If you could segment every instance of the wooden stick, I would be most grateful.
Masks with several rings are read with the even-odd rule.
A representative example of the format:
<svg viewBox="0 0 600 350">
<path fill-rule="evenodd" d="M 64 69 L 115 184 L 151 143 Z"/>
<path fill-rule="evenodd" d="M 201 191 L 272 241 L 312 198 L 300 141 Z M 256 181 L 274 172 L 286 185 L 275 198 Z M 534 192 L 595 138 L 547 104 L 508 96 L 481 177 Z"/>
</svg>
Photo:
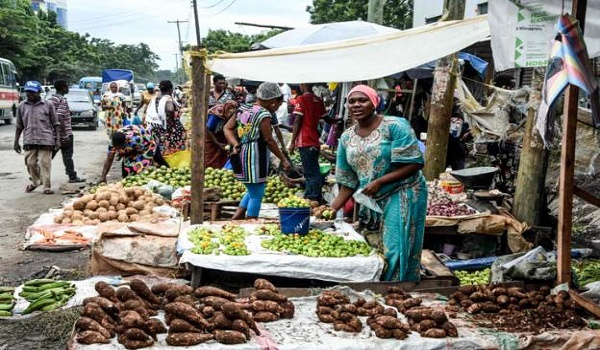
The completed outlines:
<svg viewBox="0 0 600 350">
<path fill-rule="evenodd" d="M 569 85 L 566 92 L 563 116 L 563 134 L 561 148 L 561 167 L 559 183 L 559 203 L 558 234 L 557 279 L 559 284 L 571 282 L 571 253 L 572 215 L 573 203 L 574 181 L 575 145 L 576 139 L 577 119 L 579 88 L 573 85 Z M 579 20 L 582 33 L 584 28 L 587 0 L 573 0 L 572 5 L 572 14 Z"/>
<path fill-rule="evenodd" d="M 592 314 L 597 318 L 600 318 L 600 306 L 597 304 L 580 295 L 576 292 L 573 290 L 569 290 L 569 294 L 571 298 L 572 299 L 582 307 Z"/>
<path fill-rule="evenodd" d="M 584 200 L 590 204 L 600 207 L 600 198 L 597 197 L 585 190 L 576 186 L 574 186 L 574 194 Z"/>
</svg>

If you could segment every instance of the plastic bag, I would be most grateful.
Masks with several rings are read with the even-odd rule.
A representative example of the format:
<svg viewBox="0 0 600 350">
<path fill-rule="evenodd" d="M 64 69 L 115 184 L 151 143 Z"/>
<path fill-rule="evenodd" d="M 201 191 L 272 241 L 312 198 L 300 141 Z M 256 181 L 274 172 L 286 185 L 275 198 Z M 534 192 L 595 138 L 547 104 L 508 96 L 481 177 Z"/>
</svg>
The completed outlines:
<svg viewBox="0 0 600 350">
<path fill-rule="evenodd" d="M 353 197 L 357 203 L 358 203 L 364 206 L 369 209 L 381 214 L 384 212 L 383 211 L 379 206 L 376 201 L 372 198 L 363 194 L 361 189 L 360 189 L 354 193 Z"/>
<path fill-rule="evenodd" d="M 182 150 L 184 151 L 179 151 L 169 155 L 164 156 L 164 158 L 171 168 L 185 168 L 191 166 L 191 150 Z"/>
<path fill-rule="evenodd" d="M 135 114 L 132 120 L 132 124 L 138 126 L 142 125 L 142 122 L 138 114 Z"/>
</svg>

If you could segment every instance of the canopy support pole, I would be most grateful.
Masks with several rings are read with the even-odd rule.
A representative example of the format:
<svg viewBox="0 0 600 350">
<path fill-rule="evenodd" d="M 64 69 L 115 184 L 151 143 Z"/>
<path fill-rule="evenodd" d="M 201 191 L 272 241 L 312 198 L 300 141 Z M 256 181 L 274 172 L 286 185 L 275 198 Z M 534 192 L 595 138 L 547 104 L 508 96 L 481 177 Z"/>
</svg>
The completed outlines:
<svg viewBox="0 0 600 350">
<path fill-rule="evenodd" d="M 192 55 L 192 112 L 191 155 L 192 159 L 191 190 L 191 203 L 190 218 L 191 224 L 202 224 L 204 219 L 204 204 L 203 200 L 204 180 L 204 150 L 205 130 L 207 110 L 207 103 L 209 88 L 206 83 L 210 80 L 206 78 L 205 60 L 198 55 Z M 194 47 L 192 51 L 198 51 L 199 47 Z"/>
<path fill-rule="evenodd" d="M 572 232 L 574 181 L 575 152 L 579 88 L 573 85 L 569 85 L 566 92 L 563 113 L 563 131 L 561 147 L 561 164 L 559 184 L 559 202 L 558 235 L 557 278 L 559 284 L 571 282 L 571 236 Z M 582 33 L 584 29 L 587 0 L 573 0 L 572 5 L 572 15 L 578 20 Z"/>
</svg>

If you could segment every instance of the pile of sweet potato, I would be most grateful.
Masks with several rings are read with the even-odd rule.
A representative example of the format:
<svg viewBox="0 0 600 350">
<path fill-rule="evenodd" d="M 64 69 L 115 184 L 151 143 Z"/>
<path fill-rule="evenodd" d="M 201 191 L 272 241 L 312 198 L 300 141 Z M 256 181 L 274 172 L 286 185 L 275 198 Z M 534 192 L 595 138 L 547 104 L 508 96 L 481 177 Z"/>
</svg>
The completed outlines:
<svg viewBox="0 0 600 350">
<path fill-rule="evenodd" d="M 374 332 L 377 337 L 386 339 L 392 337 L 400 340 L 405 339 L 410 331 L 410 327 L 399 319 L 397 317 L 397 312 L 392 308 L 387 308 L 380 314 L 375 314 L 368 317 L 367 323 Z"/>
<path fill-rule="evenodd" d="M 293 318 L 295 312 L 295 308 L 293 303 L 287 299 L 287 297 L 279 293 L 278 289 L 270 282 L 265 279 L 256 279 L 254 283 L 254 287 L 256 290 L 252 292 L 250 300 L 253 319 L 257 322 L 271 322 L 276 321 L 282 318 L 287 319 Z"/>
<path fill-rule="evenodd" d="M 158 333 L 164 333 L 168 330 L 161 321 L 150 317 L 157 315 L 156 310 L 162 306 L 162 300 L 153 293 L 143 281 L 135 279 L 131 281 L 130 287 L 121 287 L 116 290 L 105 282 L 98 282 L 94 287 L 100 296 L 87 298 L 83 302 L 84 308 L 82 312 L 82 317 L 76 321 L 77 341 L 84 344 L 103 343 L 109 343 L 109 339 L 118 334 L 118 340 L 126 349 L 137 349 L 152 346 Z"/>
</svg>

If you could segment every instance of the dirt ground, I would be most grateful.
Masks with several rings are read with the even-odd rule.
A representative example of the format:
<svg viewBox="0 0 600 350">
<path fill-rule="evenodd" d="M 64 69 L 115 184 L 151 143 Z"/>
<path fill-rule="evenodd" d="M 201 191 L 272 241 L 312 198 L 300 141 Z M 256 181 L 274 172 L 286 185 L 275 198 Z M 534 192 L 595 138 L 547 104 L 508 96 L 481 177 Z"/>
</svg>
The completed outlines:
<svg viewBox="0 0 600 350">
<path fill-rule="evenodd" d="M 21 249 L 27 227 L 33 223 L 39 215 L 54 207 L 58 207 L 70 195 L 63 195 L 61 189 L 73 190 L 80 186 L 68 185 L 60 153 L 52 163 L 52 185 L 55 195 L 44 195 L 39 188 L 32 193 L 25 193 L 24 189 L 28 182 L 28 177 L 24 163 L 24 157 L 14 152 L 13 145 L 15 129 L 14 125 L 0 125 L 0 285 L 16 285 L 33 277 L 43 277 L 52 265 L 62 269 L 72 270 L 71 277 L 86 277 L 90 250 L 67 252 L 45 252 L 27 251 Z M 0 350 L 17 349 L 63 349 L 66 341 L 65 330 L 73 325 L 71 313 L 55 313 L 52 319 L 38 317 L 29 321 L 9 322 L 0 322 Z M 86 178 L 89 183 L 98 181 L 107 150 L 108 139 L 102 127 L 96 131 L 82 130 L 74 130 L 75 146 L 74 162 L 80 177 Z M 120 175 L 114 166 L 110 176 Z"/>
</svg>

